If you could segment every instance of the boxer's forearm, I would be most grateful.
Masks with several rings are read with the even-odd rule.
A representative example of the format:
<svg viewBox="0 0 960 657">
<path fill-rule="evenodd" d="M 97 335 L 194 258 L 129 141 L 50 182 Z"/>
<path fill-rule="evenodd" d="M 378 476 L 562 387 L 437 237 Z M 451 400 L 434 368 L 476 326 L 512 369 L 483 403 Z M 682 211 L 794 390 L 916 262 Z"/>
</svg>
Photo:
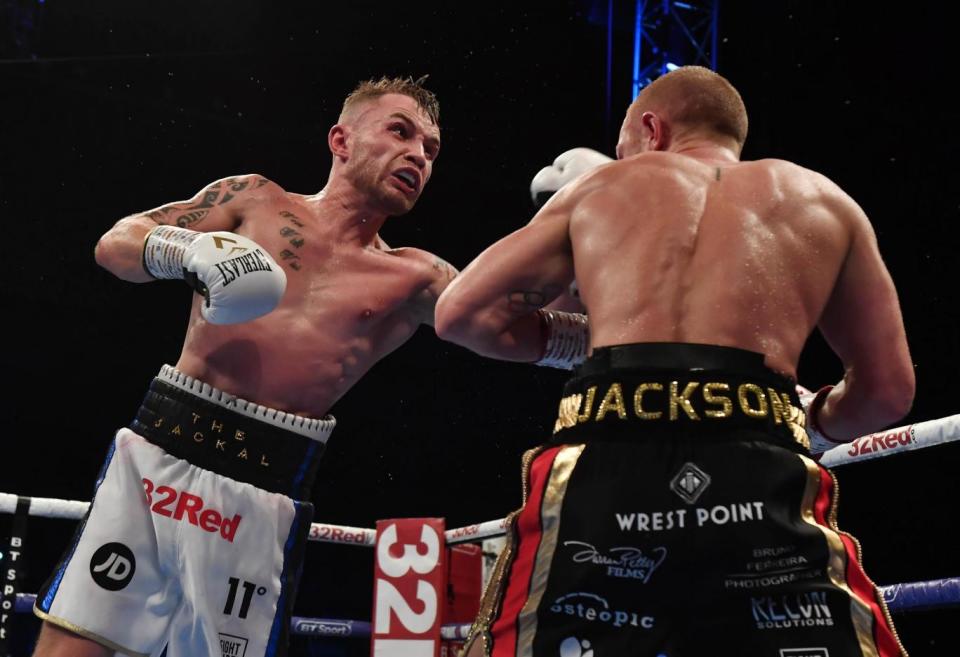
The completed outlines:
<svg viewBox="0 0 960 657">
<path fill-rule="evenodd" d="M 502 318 L 483 313 L 471 314 L 457 314 L 455 310 L 441 301 L 437 307 L 437 318 L 436 331 L 440 338 L 457 344 L 486 357 L 501 360 L 520 362 L 533 362 L 541 358 L 543 345 L 539 319 L 535 313 L 514 318 L 512 323 L 505 325 Z"/>
<path fill-rule="evenodd" d="M 563 312 L 580 313 L 586 313 L 586 309 L 579 297 L 568 291 L 562 294 L 545 306 L 543 310 L 554 310 Z"/>
<path fill-rule="evenodd" d="M 848 370 L 844 380 L 835 386 L 827 396 L 817 418 L 823 432 L 832 439 L 845 442 L 884 428 L 901 419 L 909 412 L 912 401 L 912 383 L 900 386 L 895 382 L 884 382 L 877 385 L 858 379 L 853 370 Z"/>
<path fill-rule="evenodd" d="M 113 228 L 101 237 L 95 248 L 95 259 L 98 264 L 123 280 L 139 283 L 155 280 L 143 268 L 143 246 L 146 235 L 159 224 L 144 215 L 133 215 L 119 221 Z"/>
</svg>

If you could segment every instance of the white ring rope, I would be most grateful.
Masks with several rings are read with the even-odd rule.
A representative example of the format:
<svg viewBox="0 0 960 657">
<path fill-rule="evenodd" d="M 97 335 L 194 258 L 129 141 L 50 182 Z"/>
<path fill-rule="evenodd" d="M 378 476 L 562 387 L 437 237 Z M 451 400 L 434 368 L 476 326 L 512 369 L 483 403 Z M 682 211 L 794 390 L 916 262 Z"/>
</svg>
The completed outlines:
<svg viewBox="0 0 960 657">
<path fill-rule="evenodd" d="M 925 448 L 960 440 L 960 414 L 891 429 L 861 437 L 833 448 L 823 453 L 819 462 L 825 466 L 830 467 L 890 456 L 898 453 Z"/>
<path fill-rule="evenodd" d="M 890 456 L 903 452 L 930 447 L 960 440 L 960 414 L 896 428 L 861 437 L 831 449 L 822 455 L 820 463 L 830 467 Z M 312 523 L 308 539 L 319 542 L 374 546 L 376 541 L 376 530 L 321 523 Z M 33 497 L 30 502 L 29 515 L 50 518 L 80 519 L 88 511 L 89 502 Z M 446 531 L 445 535 L 448 545 L 475 541 L 505 535 L 505 517 Z M 0 492 L 0 513 L 12 514 L 16 510 L 18 495 Z"/>
<path fill-rule="evenodd" d="M 825 452 L 819 461 L 826 466 L 835 466 L 882 457 L 960 440 L 960 414 L 902 427 L 862 437 Z M 892 612 L 914 608 L 923 609 L 960 604 L 960 577 L 926 582 L 901 583 L 879 588 Z M 370 637 L 370 622 L 361 621 L 293 617 L 291 621 L 291 633 L 318 636 Z M 376 530 L 323 523 L 312 523 L 308 540 L 322 542 L 374 546 L 376 542 Z M 79 519 L 87 513 L 91 503 L 50 498 L 28 498 L 30 502 L 28 513 L 32 516 L 52 518 Z M 447 545 L 479 541 L 488 537 L 502 536 L 506 530 L 506 519 L 502 518 L 446 531 L 445 536 Z M 441 638 L 446 641 L 464 639 L 470 626 L 453 623 L 441 627 Z M 0 492 L 0 513 L 15 513 L 21 496 Z M 33 601 L 34 595 L 18 593 L 14 605 L 17 611 L 26 611 Z"/>
<path fill-rule="evenodd" d="M 31 499 L 29 515 L 48 518 L 81 519 L 89 507 L 89 502 L 65 500 L 52 498 L 39 498 L 35 497 Z M 16 510 L 18 495 L 0 493 L 0 513 L 13 514 Z"/>
</svg>

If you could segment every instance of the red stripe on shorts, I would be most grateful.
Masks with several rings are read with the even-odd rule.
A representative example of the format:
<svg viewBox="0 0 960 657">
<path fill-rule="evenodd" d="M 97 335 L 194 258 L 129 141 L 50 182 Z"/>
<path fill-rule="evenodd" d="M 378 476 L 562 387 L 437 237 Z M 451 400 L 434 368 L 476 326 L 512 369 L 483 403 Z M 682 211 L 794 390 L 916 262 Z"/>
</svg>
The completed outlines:
<svg viewBox="0 0 960 657">
<path fill-rule="evenodd" d="M 516 555 L 509 572 L 500 613 L 491 630 L 493 641 L 492 657 L 515 657 L 517 649 L 517 619 L 529 595 L 530 583 L 542 534 L 541 509 L 545 489 L 550 476 L 554 459 L 562 447 L 554 447 L 544 451 L 534 459 L 530 470 L 529 496 L 517 519 L 516 532 Z"/>
<path fill-rule="evenodd" d="M 867 577 L 858 559 L 858 553 L 856 545 L 851 537 L 843 533 L 839 533 L 845 549 L 847 566 L 845 575 L 849 588 L 859 599 L 867 604 L 871 610 L 874 619 L 873 636 L 881 657 L 900 657 L 902 653 L 884 613 L 877 599 L 878 593 L 875 587 Z M 819 466 L 821 476 L 819 490 L 814 507 L 816 522 L 834 531 L 827 520 L 831 508 L 834 489 L 833 477 L 823 466 Z"/>
</svg>

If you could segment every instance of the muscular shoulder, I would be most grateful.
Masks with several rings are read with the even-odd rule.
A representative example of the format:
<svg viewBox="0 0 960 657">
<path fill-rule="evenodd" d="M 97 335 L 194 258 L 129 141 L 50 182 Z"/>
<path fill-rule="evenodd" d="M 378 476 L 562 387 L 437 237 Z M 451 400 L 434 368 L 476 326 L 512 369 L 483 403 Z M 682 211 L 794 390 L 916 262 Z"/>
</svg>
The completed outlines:
<svg viewBox="0 0 960 657">
<path fill-rule="evenodd" d="M 438 256 L 425 250 L 411 247 L 402 247 L 388 251 L 393 255 L 407 260 L 415 265 L 419 272 L 431 281 L 450 282 L 458 273 L 457 269 Z"/>
<path fill-rule="evenodd" d="M 289 200 L 291 196 L 279 185 L 260 174 L 243 174 L 224 178 L 210 185 L 215 194 L 219 195 L 219 203 L 225 205 L 237 218 L 242 223 L 261 217 L 265 210 Z"/>
<path fill-rule="evenodd" d="M 843 191 L 826 176 L 816 171 L 786 160 L 770 158 L 744 163 L 759 175 L 769 177 L 779 186 L 795 194 L 814 196 L 834 196 Z"/>
<path fill-rule="evenodd" d="M 234 230 L 244 219 L 253 205 L 258 201 L 284 194 L 283 190 L 260 174 L 244 174 L 225 177 L 208 184 L 186 200 L 167 203 L 149 211 L 138 213 L 160 224 L 173 224 L 185 228 L 204 231 L 221 230 Z"/>
<path fill-rule="evenodd" d="M 759 161 L 755 164 L 765 167 L 780 197 L 787 201 L 797 211 L 797 215 L 817 220 L 827 218 L 831 220 L 828 225 L 832 224 L 849 236 L 872 232 L 872 228 L 864 212 L 854 199 L 837 184 L 824 174 L 788 161 L 771 159 Z"/>
<path fill-rule="evenodd" d="M 436 268 L 439 263 L 450 265 L 438 256 L 425 250 L 412 247 L 400 247 L 391 249 L 388 252 L 396 256 L 427 267 Z"/>
<path fill-rule="evenodd" d="M 243 213 L 244 209 L 255 203 L 274 199 L 286 194 L 283 189 L 265 177 L 259 174 L 243 174 L 225 177 L 211 183 L 199 192 L 193 200 L 197 207 L 206 207 L 223 206 L 224 210 L 231 213 Z"/>
<path fill-rule="evenodd" d="M 260 174 L 251 173 L 225 177 L 212 183 L 209 187 L 222 190 L 225 195 L 230 194 L 236 197 L 244 196 L 250 198 L 267 198 L 280 195 L 285 195 L 285 190 L 277 184 Z"/>
<path fill-rule="evenodd" d="M 836 183 L 824 174 L 788 161 L 771 159 L 758 161 L 757 164 L 768 166 L 770 173 L 774 176 L 793 193 L 811 200 L 821 201 L 830 208 L 839 211 L 848 212 L 859 211 L 859 207 L 853 199 Z"/>
<path fill-rule="evenodd" d="M 689 159 L 673 154 L 658 152 L 650 152 L 632 156 L 622 160 L 617 160 L 593 170 L 579 178 L 574 185 L 569 185 L 564 189 L 572 188 L 567 199 L 571 209 L 575 209 L 582 204 L 590 206 L 598 199 L 605 201 L 623 196 L 632 196 L 639 190 L 658 190 L 663 189 L 684 178 Z"/>
<path fill-rule="evenodd" d="M 533 219 L 530 223 L 542 223 L 554 221 L 559 218 L 568 217 L 582 202 L 590 197 L 596 192 L 602 190 L 610 191 L 609 185 L 621 179 L 629 169 L 623 162 L 616 160 L 596 167 L 584 173 L 569 183 L 562 186 L 558 192 L 554 193 Z"/>
</svg>

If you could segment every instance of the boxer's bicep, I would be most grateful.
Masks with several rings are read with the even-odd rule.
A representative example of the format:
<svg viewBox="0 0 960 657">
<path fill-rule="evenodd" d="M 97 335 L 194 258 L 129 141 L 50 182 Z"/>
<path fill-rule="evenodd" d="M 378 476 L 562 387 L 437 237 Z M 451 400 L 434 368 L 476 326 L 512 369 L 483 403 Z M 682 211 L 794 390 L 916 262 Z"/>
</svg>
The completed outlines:
<svg viewBox="0 0 960 657">
<path fill-rule="evenodd" d="M 218 180 L 202 189 L 190 199 L 165 204 L 151 210 L 136 213 L 120 220 L 98 240 L 95 250 L 95 258 L 98 263 L 122 279 L 137 282 L 153 280 L 142 269 L 142 252 L 145 236 L 158 225 L 173 225 L 200 232 L 234 231 L 242 220 L 244 207 L 253 194 L 262 194 L 268 185 L 276 186 L 264 177 L 252 174 Z"/>
<path fill-rule="evenodd" d="M 264 177 L 253 174 L 218 180 L 205 187 L 189 200 L 169 203 L 140 214 L 158 224 L 173 225 L 201 232 L 230 231 L 236 229 L 242 219 L 244 206 L 252 195 L 259 195 L 258 190 L 273 184 Z"/>
</svg>

